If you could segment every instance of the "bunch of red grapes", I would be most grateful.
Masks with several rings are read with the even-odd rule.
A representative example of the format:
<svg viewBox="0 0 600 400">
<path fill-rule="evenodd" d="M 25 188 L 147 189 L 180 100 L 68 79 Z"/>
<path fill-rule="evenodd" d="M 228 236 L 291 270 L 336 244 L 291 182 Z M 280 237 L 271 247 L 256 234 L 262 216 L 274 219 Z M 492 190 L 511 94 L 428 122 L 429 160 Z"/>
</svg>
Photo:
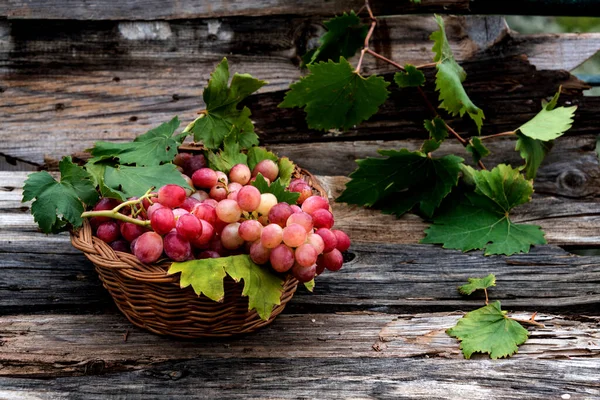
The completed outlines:
<svg viewBox="0 0 600 400">
<path fill-rule="evenodd" d="M 143 199 L 138 208 L 134 206 L 123 207 L 120 212 L 142 220 L 150 220 L 150 227 L 112 219 L 108 217 L 93 217 L 90 221 L 97 237 L 110 244 L 114 250 L 133 253 L 142 263 L 153 263 L 166 256 L 174 261 L 223 257 L 247 253 L 256 264 L 268 264 L 279 273 L 289 272 L 301 282 L 308 282 L 325 270 L 336 271 L 342 267 L 343 261 L 342 253 L 350 247 L 350 239 L 343 231 L 332 229 L 334 221 L 327 199 L 313 194 L 312 188 L 302 179 L 293 179 L 287 190 L 300 193 L 296 205 L 280 202 L 272 193 L 262 193 L 251 184 L 259 173 L 270 183 L 279 177 L 279 169 L 276 163 L 269 159 L 259 162 L 252 171 L 244 164 L 237 164 L 230 170 L 229 175 L 206 167 L 205 156 L 179 152 L 174 161 L 192 190 L 171 184 L 161 187 L 154 197 Z M 120 203 L 116 199 L 102 198 L 93 211 L 111 210 Z"/>
</svg>

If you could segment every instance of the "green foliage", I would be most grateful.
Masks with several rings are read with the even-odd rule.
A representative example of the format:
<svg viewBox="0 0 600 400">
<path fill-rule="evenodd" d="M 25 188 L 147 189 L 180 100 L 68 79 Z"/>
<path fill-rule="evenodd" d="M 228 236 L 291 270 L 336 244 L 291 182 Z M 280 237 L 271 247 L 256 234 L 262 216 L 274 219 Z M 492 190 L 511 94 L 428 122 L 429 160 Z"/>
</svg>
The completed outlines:
<svg viewBox="0 0 600 400">
<path fill-rule="evenodd" d="M 476 164 L 483 158 L 489 155 L 490 151 L 484 146 L 482 140 L 478 137 L 474 137 L 470 139 L 469 143 L 465 149 L 472 154 L 473 159 Z"/>
<path fill-rule="evenodd" d="M 466 74 L 464 70 L 455 60 L 445 33 L 443 19 L 436 14 L 435 18 L 440 30 L 431 33 L 430 39 L 434 41 L 434 45 L 432 50 L 435 54 L 434 61 L 437 62 L 436 89 L 439 93 L 440 107 L 444 109 L 454 116 L 459 115 L 462 117 L 466 112 L 475 123 L 480 133 L 483 123 L 484 115 L 483 111 L 474 104 L 468 96 L 462 84 L 466 78 Z"/>
<path fill-rule="evenodd" d="M 162 124 L 158 127 L 151 130 L 146 133 L 135 138 L 133 142 L 119 143 L 101 142 L 96 142 L 93 148 L 88 150 L 93 157 L 100 158 L 118 158 L 121 164 L 132 164 L 140 166 L 155 166 L 165 162 L 170 162 L 178 152 L 178 148 L 188 134 L 184 133 L 173 136 L 180 123 L 179 118 L 175 117 L 171 121 Z"/>
<path fill-rule="evenodd" d="M 411 152 L 405 149 L 399 151 L 389 150 L 380 150 L 379 154 L 388 158 L 369 158 L 362 160 L 357 160 L 359 167 L 349 176 L 353 179 L 346 184 L 346 188 L 337 201 L 380 208 L 385 212 L 392 213 L 399 216 L 418 205 L 421 212 L 427 216 L 431 216 L 435 210 L 458 182 L 460 167 L 463 159 L 452 154 L 441 158 L 430 158 L 420 152 Z"/>
<path fill-rule="evenodd" d="M 254 146 L 256 147 L 251 147 L 248 151 L 248 166 L 252 171 L 258 163 L 266 159 L 269 159 L 275 162 L 278 162 L 278 157 L 273 153 L 269 151 L 262 147 Z"/>
<path fill-rule="evenodd" d="M 212 74 L 207 86 L 203 93 L 203 98 L 206 105 L 206 112 L 189 127 L 189 131 L 193 132 L 195 141 L 201 141 L 209 150 L 216 150 L 222 145 L 224 140 L 228 135 L 232 135 L 241 146 L 245 148 L 258 144 L 258 137 L 254 132 L 254 128 L 250 118 L 250 110 L 246 107 L 238 110 L 238 103 L 263 86 L 266 82 L 254 78 L 248 74 L 241 74 L 235 73 L 228 87 L 230 74 L 227 59 L 224 58 Z"/>
<path fill-rule="evenodd" d="M 447 334 L 461 341 L 460 347 L 466 359 L 470 358 L 472 354 L 477 352 L 484 353 L 489 353 L 491 359 L 495 359 L 510 356 L 518 351 L 518 345 L 523 344 L 527 339 L 529 335 L 528 331 L 517 322 L 507 317 L 506 312 L 501 310 L 501 305 L 499 300 L 481 308 L 468 313 L 462 318 L 458 322 L 456 326 L 447 330 Z"/>
<path fill-rule="evenodd" d="M 394 74 L 394 80 L 400 88 L 410 87 L 414 87 L 423 86 L 425 82 L 425 78 L 424 74 L 413 65 L 409 64 L 405 64 L 405 71 L 400 72 Z"/>
<path fill-rule="evenodd" d="M 309 292 L 313 292 L 315 286 L 315 282 L 313 278 L 311 281 L 305 282 L 304 281 L 304 285 Z"/>
<path fill-rule="evenodd" d="M 526 179 L 534 179 L 537 174 L 537 170 L 553 146 L 553 141 L 543 141 L 526 136 L 519 132 L 515 132 L 518 139 L 516 143 L 515 150 L 519 151 L 520 155 L 527 162 L 521 168 L 525 173 Z"/>
<path fill-rule="evenodd" d="M 458 289 L 461 294 L 468 295 L 472 294 L 474 291 L 486 289 L 493 286 L 496 286 L 496 278 L 494 274 L 490 274 L 483 278 L 468 278 L 469 283 L 461 286 Z"/>
<path fill-rule="evenodd" d="M 530 138 L 545 141 L 553 140 L 563 135 L 572 126 L 574 114 L 578 106 L 551 108 L 551 102 L 530 120 L 518 128 L 522 134 Z"/>
<path fill-rule="evenodd" d="M 249 310 L 256 310 L 261 319 L 266 320 L 270 317 L 273 307 L 280 304 L 280 299 L 283 292 L 283 281 L 267 269 L 255 264 L 247 254 L 210 259 L 193 260 L 184 262 L 173 262 L 167 274 L 181 273 L 180 286 L 184 288 L 191 285 L 197 295 L 202 294 L 214 301 L 222 301 L 224 297 L 223 279 L 228 275 L 237 282 L 244 281 L 242 295 L 248 297 L 249 303 Z"/>
<path fill-rule="evenodd" d="M 120 194 L 123 199 L 135 196 L 139 197 L 146 193 L 148 189 L 152 187 L 159 188 L 167 184 L 175 184 L 189 189 L 189 187 L 174 164 L 165 164 L 157 166 L 140 167 L 124 166 L 120 165 L 115 167 L 106 165 L 104 173 L 104 184 L 113 191 Z"/>
<path fill-rule="evenodd" d="M 300 193 L 295 192 L 290 192 L 286 190 L 286 186 L 284 186 L 279 178 L 270 184 L 264 179 L 263 175 L 259 173 L 256 178 L 256 180 L 251 184 L 256 187 L 262 194 L 267 193 L 271 193 L 277 198 L 278 202 L 286 202 L 291 205 L 295 205 Z"/>
<path fill-rule="evenodd" d="M 71 157 L 64 157 L 59 164 L 61 175 L 60 182 L 56 181 L 49 173 L 44 171 L 30 174 L 24 184 L 23 202 L 34 200 L 31 207 L 31 212 L 43 233 L 55 233 L 65 228 L 68 222 L 76 228 L 82 225 L 81 215 L 84 210 L 84 204 L 94 204 L 98 198 L 94 185 L 89 174 L 82 168 L 73 163 Z"/>
<path fill-rule="evenodd" d="M 279 106 L 283 108 L 303 107 L 307 115 L 308 128 L 321 130 L 338 129 L 348 130 L 358 123 L 368 119 L 378 111 L 379 107 L 387 98 L 389 93 L 386 88 L 390 84 L 377 75 L 364 78 L 356 72 L 344 57 L 340 57 L 339 64 L 332 61 L 309 65 L 310 74 L 304 77 L 298 82 L 292 84 L 283 101 Z"/>
<path fill-rule="evenodd" d="M 424 125 L 425 129 L 429 132 L 430 138 L 437 141 L 441 141 L 445 140 L 448 136 L 448 131 L 446 126 L 443 120 L 437 115 L 433 120 L 425 120 Z"/>
<path fill-rule="evenodd" d="M 497 254 L 504 254 L 509 255 L 521 252 L 528 252 L 531 245 L 547 243 L 539 226 L 512 223 L 509 217 L 512 208 L 530 201 L 533 192 L 532 181 L 526 180 L 518 171 L 506 165 L 500 164 L 491 171 L 476 171 L 469 167 L 462 169 L 469 174 L 468 179 L 472 180 L 475 185 L 475 192 L 466 193 L 461 196 L 457 204 L 452 204 L 442 210 L 434 216 L 434 222 L 426 231 L 426 236 L 421 243 L 440 243 L 446 248 L 458 249 L 465 251 L 476 249 L 484 249 L 486 255 Z"/>
<path fill-rule="evenodd" d="M 223 172 L 227 174 L 235 164 L 247 164 L 248 159 L 247 155 L 243 153 L 240 144 L 235 141 L 234 135 L 229 135 L 224 139 L 223 149 L 216 153 L 210 150 L 206 152 L 210 168 Z"/>
<path fill-rule="evenodd" d="M 339 62 L 340 57 L 349 58 L 353 56 L 357 50 L 363 47 L 364 41 L 368 30 L 368 26 L 361 23 L 360 18 L 352 11 L 349 13 L 345 13 L 330 20 L 323 22 L 328 31 L 319 39 L 320 43 L 319 47 L 310 51 L 301 58 L 304 66 L 323 61 L 330 61 Z"/>
<path fill-rule="evenodd" d="M 287 157 L 281 157 L 278 161 L 279 175 L 278 179 L 284 187 L 289 186 L 295 168 L 295 164 Z"/>
</svg>

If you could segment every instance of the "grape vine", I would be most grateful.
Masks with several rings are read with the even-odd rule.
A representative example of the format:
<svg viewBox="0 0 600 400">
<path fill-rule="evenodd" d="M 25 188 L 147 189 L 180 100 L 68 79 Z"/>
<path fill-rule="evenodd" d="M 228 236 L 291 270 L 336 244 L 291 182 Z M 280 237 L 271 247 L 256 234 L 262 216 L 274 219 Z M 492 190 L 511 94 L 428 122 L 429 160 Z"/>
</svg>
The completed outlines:
<svg viewBox="0 0 600 400">
<path fill-rule="evenodd" d="M 325 22 L 328 32 L 321 38 L 319 47 L 311 50 L 303 57 L 303 64 L 308 70 L 308 74 L 292 85 L 279 108 L 304 108 L 308 127 L 317 130 L 348 129 L 372 117 L 389 96 L 388 88 L 391 83 L 378 75 L 361 76 L 363 61 L 367 55 L 383 61 L 399 70 L 392 79 L 399 88 L 417 91 L 432 117 L 423 123 L 429 137 L 417 152 L 405 149 L 378 151 L 383 158 L 357 159 L 358 167 L 350 176 L 351 180 L 336 201 L 376 208 L 398 216 L 413 210 L 431 223 L 422 242 L 440 244 L 447 248 L 467 250 L 482 249 L 486 255 L 528 252 L 532 245 L 545 244 L 544 235 L 539 226 L 512 223 L 509 212 L 515 207 L 530 201 L 533 190 L 533 181 L 544 158 L 552 147 L 553 142 L 571 127 L 576 107 L 557 107 L 560 89 L 549 102 L 543 102 L 541 111 L 529 121 L 512 131 L 480 136 L 485 118 L 484 111 L 471 100 L 463 85 L 467 74 L 455 59 L 446 35 L 443 19 L 436 15 L 435 20 L 439 29 L 431 34 L 433 62 L 416 66 L 391 60 L 370 48 L 370 41 L 379 24 L 367 0 L 357 14 L 352 11 Z M 502 164 L 488 171 L 483 161 L 490 153 L 483 141 L 506 136 L 517 138 L 515 148 L 526 163 L 516 168 Z M 462 144 L 479 169 L 467 166 L 459 155 L 435 157 L 435 153 L 450 136 Z M 469 116 L 476 128 L 476 134 L 467 139 L 445 121 L 444 116 Z M 436 67 L 435 84 L 439 103 L 436 108 L 423 89 L 427 79 L 421 70 Z M 364 9 L 368 15 L 366 24 L 361 23 L 359 15 Z M 359 57 L 355 67 L 347 60 L 358 52 Z"/>
</svg>

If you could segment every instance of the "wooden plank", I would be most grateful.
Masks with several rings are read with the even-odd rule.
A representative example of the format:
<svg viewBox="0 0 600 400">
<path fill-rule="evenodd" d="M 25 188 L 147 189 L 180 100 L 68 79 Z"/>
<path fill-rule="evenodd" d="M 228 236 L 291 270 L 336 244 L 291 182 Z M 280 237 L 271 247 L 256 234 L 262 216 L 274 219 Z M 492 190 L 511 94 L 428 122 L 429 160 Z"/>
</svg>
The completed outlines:
<svg viewBox="0 0 600 400">
<path fill-rule="evenodd" d="M 577 399 L 592 399 L 600 396 L 600 388 L 597 378 L 598 360 L 566 360 L 558 362 L 553 360 L 479 360 L 475 361 L 430 359 L 354 358 L 345 359 L 315 358 L 286 360 L 245 359 L 209 360 L 199 359 L 183 362 L 161 364 L 144 370 L 117 374 L 51 379 L 0 378 L 0 395 L 7 398 L 66 399 L 83 399 L 88 400 L 112 398 L 133 399 L 195 399 L 199 398 L 256 399 L 336 398 L 359 399 L 396 399 L 403 398 L 426 399 L 450 399 L 463 400 L 467 397 L 494 399 L 552 398 Z"/>
<path fill-rule="evenodd" d="M 278 109 L 286 87 L 301 75 L 297 67 L 298 55 L 304 53 L 306 44 L 322 32 L 315 20 L 279 17 L 264 19 L 179 21 L 167 22 L 78 22 L 42 21 L 33 25 L 25 21 L 0 21 L 5 40 L 0 42 L 1 107 L 0 153 L 36 165 L 42 165 L 46 156 L 55 159 L 91 146 L 95 140 L 128 140 L 177 115 L 189 121 L 202 106 L 200 94 L 207 77 L 224 53 L 229 55 L 233 71 L 248 72 L 271 83 L 248 101 L 261 138 L 266 143 L 379 139 L 397 139 L 400 131 L 404 137 L 423 137 L 422 120 L 429 117 L 419 98 L 410 90 L 393 90 L 391 99 L 373 119 L 342 135 L 307 130 L 303 111 Z M 561 83 L 568 93 L 563 100 L 580 106 L 573 134 L 596 133 L 599 127 L 595 112 L 600 107 L 598 98 L 580 98 L 580 92 L 587 87 L 564 72 L 537 71 L 519 54 L 530 53 L 541 67 L 569 68 L 585 59 L 599 47 L 598 35 L 573 36 L 569 40 L 553 35 L 535 39 L 532 44 L 525 38 L 508 36 L 505 27 L 496 19 L 466 19 L 458 17 L 446 19 L 454 50 L 460 60 L 471 60 L 465 64 L 468 73 L 467 90 L 486 113 L 485 134 L 513 129 L 539 111 L 539 100 L 550 96 Z M 373 45 L 375 49 L 402 62 L 424 63 L 431 59 L 429 33 L 435 29 L 431 17 L 401 17 L 385 19 Z M 364 66 L 367 73 L 391 71 L 387 65 L 370 61 Z M 473 123 L 465 122 L 454 124 L 461 131 L 473 131 Z M 548 49 L 557 47 L 564 50 L 562 59 Z M 433 86 L 428 86 L 429 96 L 434 100 Z M 430 79 L 434 71 L 426 71 Z"/>
<path fill-rule="evenodd" d="M 294 360 L 313 357 L 343 359 L 360 357 L 400 359 L 404 358 L 431 357 L 450 359 L 463 359 L 457 341 L 446 334 L 445 330 L 455 325 L 463 312 L 409 315 L 396 315 L 372 313 L 321 314 L 286 314 L 279 316 L 272 325 L 251 335 L 220 340 L 208 339 L 192 341 L 161 337 L 136 328 L 121 316 L 113 314 L 91 315 L 74 315 L 46 314 L 42 316 L 19 315 L 0 317 L 0 332 L 3 350 L 0 354 L 0 376 L 27 376 L 48 377 L 85 375 L 91 365 L 102 366 L 96 373 L 112 373 L 121 371 L 143 369 L 160 362 L 196 359 L 261 359 L 270 362 L 280 359 Z M 530 329 L 530 339 L 512 359 L 579 359 L 600 357 L 600 318 L 580 316 L 574 319 L 551 315 L 538 315 L 536 319 L 545 324 L 545 328 Z M 529 316 L 515 315 L 519 318 Z"/>
<path fill-rule="evenodd" d="M 92 20 L 148 20 L 165 19 L 212 18 L 234 16 L 297 15 L 319 15 L 328 16 L 341 13 L 352 9 L 357 10 L 365 4 L 363 0 L 344 1 L 336 0 L 326 2 L 302 0 L 287 1 L 283 0 L 264 0 L 252 2 L 218 0 L 211 2 L 184 0 L 175 1 L 143 0 L 133 3 L 110 0 L 99 3 L 89 3 L 72 0 L 50 0 L 46 1 L 34 0 L 9 0 L 0 4 L 0 17 L 6 17 L 10 19 L 69 19 Z M 371 1 L 374 12 L 380 15 L 403 13 L 451 12 L 456 13 L 468 11 L 469 0 L 424 0 L 420 6 L 408 1 L 390 2 L 382 0 Z"/>
</svg>

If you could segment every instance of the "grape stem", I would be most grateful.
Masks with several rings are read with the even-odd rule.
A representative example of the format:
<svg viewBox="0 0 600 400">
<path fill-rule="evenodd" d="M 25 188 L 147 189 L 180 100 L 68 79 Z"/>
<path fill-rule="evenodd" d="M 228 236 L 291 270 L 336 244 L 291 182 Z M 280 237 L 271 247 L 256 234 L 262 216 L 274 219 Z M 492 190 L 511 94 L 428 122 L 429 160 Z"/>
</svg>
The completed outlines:
<svg viewBox="0 0 600 400">
<path fill-rule="evenodd" d="M 111 210 L 93 211 L 87 211 L 81 214 L 81 218 L 106 217 L 143 226 L 150 226 L 150 220 L 141 220 L 124 215 L 119 212 L 122 208 L 129 206 L 134 206 L 138 205 L 143 207 L 143 200 L 158 196 L 154 193 L 151 192 L 155 187 L 151 187 L 144 195 L 137 199 L 128 201 L 121 203 L 112 209 Z M 139 212 L 134 212 L 133 215 L 135 215 Z"/>
<path fill-rule="evenodd" d="M 480 140 L 482 140 L 500 137 L 516 135 L 516 131 L 506 131 L 508 132 L 504 132 L 496 134 L 485 136 L 480 137 Z"/>
<path fill-rule="evenodd" d="M 373 14 L 368 0 L 365 0 L 364 8 L 366 8 L 369 14 L 371 21 L 371 26 L 365 38 L 363 49 L 361 51 L 359 60 L 354 73 L 360 73 L 360 72 L 365 52 L 366 53 L 393 66 L 402 71 L 406 69 L 400 64 L 374 51 L 369 48 L 369 43 L 377 23 L 377 19 Z M 436 109 L 427 97 L 425 93 L 419 85 L 417 88 L 427 106 L 434 116 L 440 117 Z M 469 141 L 465 139 L 444 121 L 445 127 L 465 148 L 469 145 Z M 424 68 L 436 66 L 437 62 L 417 66 L 416 68 Z M 481 160 L 478 160 L 478 166 L 483 170 L 487 169 Z"/>
</svg>

